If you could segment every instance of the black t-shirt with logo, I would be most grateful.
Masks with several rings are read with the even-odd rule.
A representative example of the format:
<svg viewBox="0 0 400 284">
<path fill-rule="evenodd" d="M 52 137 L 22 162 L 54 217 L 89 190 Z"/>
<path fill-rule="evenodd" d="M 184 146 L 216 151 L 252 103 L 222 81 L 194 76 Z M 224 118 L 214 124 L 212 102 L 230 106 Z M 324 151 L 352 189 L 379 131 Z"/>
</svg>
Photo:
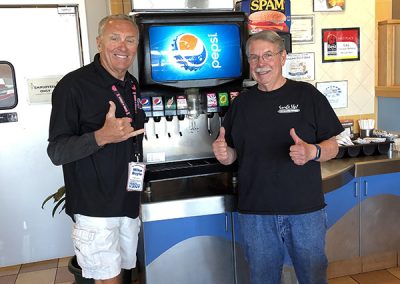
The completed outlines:
<svg viewBox="0 0 400 284">
<path fill-rule="evenodd" d="M 310 161 L 302 166 L 294 164 L 289 155 L 289 147 L 295 143 L 289 133 L 291 128 L 295 128 L 297 135 L 307 143 L 318 143 L 342 132 L 343 128 L 325 96 L 309 83 L 288 80 L 281 88 L 270 92 L 262 92 L 255 86 L 241 93 L 234 101 L 225 117 L 223 124 L 225 128 L 227 143 L 236 150 L 238 156 L 239 174 L 238 206 L 239 212 L 259 214 L 299 214 L 319 210 L 325 206 L 322 188 L 320 162 Z"/>
<path fill-rule="evenodd" d="M 143 135 L 118 143 L 108 144 L 101 148 L 95 143 L 94 132 L 103 126 L 109 107 L 109 101 L 113 101 L 116 106 L 116 118 L 127 117 L 126 113 L 121 103 L 112 90 L 113 85 L 118 90 L 133 117 L 133 125 L 136 130 L 143 128 L 145 115 L 137 102 L 135 114 L 134 92 L 139 99 L 138 81 L 128 72 L 123 81 L 118 80 L 109 74 L 101 65 L 98 53 L 92 63 L 68 74 L 58 83 L 53 92 L 52 103 L 53 107 L 50 121 L 49 142 L 48 152 L 53 161 L 63 165 L 64 178 L 66 189 L 66 213 L 73 218 L 73 214 L 79 214 L 96 217 L 120 217 L 124 216 L 135 218 L 139 216 L 140 192 L 130 192 L 126 190 L 128 175 L 128 163 L 133 160 L 135 152 L 141 153 Z M 133 92 L 132 85 L 136 86 Z"/>
</svg>

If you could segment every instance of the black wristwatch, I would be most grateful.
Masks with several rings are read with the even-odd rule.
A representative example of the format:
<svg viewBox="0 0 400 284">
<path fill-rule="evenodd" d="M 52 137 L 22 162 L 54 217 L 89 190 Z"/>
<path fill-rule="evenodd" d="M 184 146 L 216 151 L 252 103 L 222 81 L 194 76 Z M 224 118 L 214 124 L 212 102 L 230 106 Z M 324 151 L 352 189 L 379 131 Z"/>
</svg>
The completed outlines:
<svg viewBox="0 0 400 284">
<path fill-rule="evenodd" d="M 313 144 L 316 148 L 317 150 L 315 158 L 312 160 L 314 161 L 318 160 L 320 158 L 321 154 L 321 147 L 317 144 Z"/>
</svg>

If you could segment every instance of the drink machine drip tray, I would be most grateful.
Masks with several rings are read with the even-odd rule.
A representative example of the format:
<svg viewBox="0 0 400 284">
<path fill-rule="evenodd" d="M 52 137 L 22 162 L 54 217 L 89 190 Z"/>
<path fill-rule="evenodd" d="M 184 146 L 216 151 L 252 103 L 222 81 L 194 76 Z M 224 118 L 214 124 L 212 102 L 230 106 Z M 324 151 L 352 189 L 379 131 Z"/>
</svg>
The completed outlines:
<svg viewBox="0 0 400 284">
<path fill-rule="evenodd" d="M 173 162 L 158 164 L 150 164 L 146 166 L 145 182 L 150 182 L 159 180 L 163 180 L 181 178 L 186 177 L 206 175 L 219 173 L 226 172 L 231 172 L 236 170 L 236 164 L 231 165 L 227 166 L 221 164 L 214 158 L 208 158 L 206 159 L 191 160 L 185 161 Z"/>
</svg>

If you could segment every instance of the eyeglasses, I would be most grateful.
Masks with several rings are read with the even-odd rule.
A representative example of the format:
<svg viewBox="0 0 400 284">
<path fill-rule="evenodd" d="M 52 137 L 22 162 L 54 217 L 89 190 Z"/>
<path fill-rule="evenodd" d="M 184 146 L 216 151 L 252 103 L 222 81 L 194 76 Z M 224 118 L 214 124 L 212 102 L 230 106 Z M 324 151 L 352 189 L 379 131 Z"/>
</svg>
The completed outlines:
<svg viewBox="0 0 400 284">
<path fill-rule="evenodd" d="M 255 64 L 259 63 L 260 59 L 261 58 L 262 58 L 263 61 L 267 62 L 272 61 L 273 57 L 281 53 L 282 53 L 283 50 L 280 50 L 280 51 L 273 53 L 275 52 L 267 52 L 263 54 L 262 55 L 260 58 L 260 56 L 253 54 L 249 55 L 248 58 L 249 63 L 254 64 Z"/>
</svg>

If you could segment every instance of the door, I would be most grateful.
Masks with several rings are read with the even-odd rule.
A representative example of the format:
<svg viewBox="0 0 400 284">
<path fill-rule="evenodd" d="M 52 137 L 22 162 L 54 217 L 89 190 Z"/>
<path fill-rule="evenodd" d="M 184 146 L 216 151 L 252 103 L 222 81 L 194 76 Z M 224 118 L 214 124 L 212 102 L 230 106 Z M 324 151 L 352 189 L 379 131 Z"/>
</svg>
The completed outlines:
<svg viewBox="0 0 400 284">
<path fill-rule="evenodd" d="M 360 178 L 361 189 L 361 256 L 371 256 L 384 253 L 397 252 L 400 248 L 400 231 L 398 227 L 400 212 L 400 173 L 391 173 L 389 174 L 377 175 Z"/>
<path fill-rule="evenodd" d="M 48 132 L 48 125 L 51 108 L 50 98 L 53 87 L 62 76 L 82 65 L 82 53 L 78 9 L 78 5 L 65 5 L 61 8 L 54 5 L 23 5 L 13 6 L 0 5 L 0 61 L 10 62 L 15 70 L 15 82 L 18 99 L 17 105 L 0 109 L 0 116 L 5 117 L 11 113 L 12 120 L 0 120 L 0 267 L 16 264 L 73 255 L 70 233 L 71 222 L 65 214 L 52 218 L 50 206 L 43 211 L 40 206 L 45 197 L 54 192 L 63 184 L 61 167 L 56 167 L 50 162 L 46 152 Z"/>
</svg>

